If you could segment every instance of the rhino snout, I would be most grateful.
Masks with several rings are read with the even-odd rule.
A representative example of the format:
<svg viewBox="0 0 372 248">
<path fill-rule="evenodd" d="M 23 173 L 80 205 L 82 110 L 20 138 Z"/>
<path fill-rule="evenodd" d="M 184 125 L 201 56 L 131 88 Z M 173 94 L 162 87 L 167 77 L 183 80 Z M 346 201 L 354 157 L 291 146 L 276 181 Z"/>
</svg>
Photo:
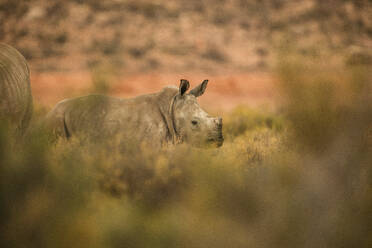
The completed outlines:
<svg viewBox="0 0 372 248">
<path fill-rule="evenodd" d="M 218 148 L 219 147 L 223 145 L 224 140 L 222 132 L 222 118 L 220 117 L 216 118 L 213 118 L 213 123 L 215 126 L 209 137 L 208 141 L 216 144 Z"/>
<path fill-rule="evenodd" d="M 213 120 L 216 126 L 217 130 L 222 130 L 222 118 L 220 117 L 216 118 L 213 119 L 215 120 Z"/>
</svg>

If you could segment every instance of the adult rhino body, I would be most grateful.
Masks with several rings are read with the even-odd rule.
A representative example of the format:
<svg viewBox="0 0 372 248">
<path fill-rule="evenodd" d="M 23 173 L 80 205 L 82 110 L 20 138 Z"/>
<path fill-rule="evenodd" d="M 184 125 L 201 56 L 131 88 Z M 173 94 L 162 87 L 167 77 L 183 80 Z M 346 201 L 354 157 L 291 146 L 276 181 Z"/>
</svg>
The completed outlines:
<svg viewBox="0 0 372 248">
<path fill-rule="evenodd" d="M 25 58 L 14 48 L 6 44 L 0 43 L 0 118 L 1 122 L 7 122 L 11 129 L 22 135 L 28 126 L 32 115 L 32 97 L 30 83 L 30 72 Z"/>
<path fill-rule="evenodd" d="M 207 80 L 192 90 L 188 94 L 189 82 L 181 79 L 180 88 L 169 86 L 164 88 L 159 92 L 152 94 L 144 95 L 129 99 L 122 99 L 100 95 L 92 95 L 69 99 L 64 100 L 57 104 L 48 114 L 46 118 L 46 123 L 56 136 L 68 137 L 83 135 L 88 138 L 110 140 L 117 137 L 120 141 L 128 142 L 145 143 L 154 146 L 160 146 L 171 143 L 187 142 L 199 147 L 206 145 L 221 146 L 223 142 L 222 129 L 222 119 L 210 117 L 206 112 L 201 109 L 197 102 L 196 98 L 203 94 L 207 86 Z"/>
</svg>

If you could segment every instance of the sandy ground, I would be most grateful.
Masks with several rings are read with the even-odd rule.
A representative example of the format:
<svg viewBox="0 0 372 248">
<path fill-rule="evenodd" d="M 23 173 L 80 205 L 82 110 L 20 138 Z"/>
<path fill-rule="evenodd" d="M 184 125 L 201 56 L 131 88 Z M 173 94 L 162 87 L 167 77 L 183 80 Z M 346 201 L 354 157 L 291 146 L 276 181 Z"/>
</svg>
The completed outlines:
<svg viewBox="0 0 372 248">
<path fill-rule="evenodd" d="M 253 108 L 262 107 L 271 109 L 274 108 L 276 98 L 274 77 L 268 73 L 262 72 L 256 72 L 213 76 L 204 74 L 186 73 L 182 74 L 172 73 L 164 73 L 152 72 L 154 73 L 123 75 L 110 79 L 110 88 L 107 94 L 118 97 L 133 97 L 138 95 L 150 93 L 158 91 L 163 87 L 167 85 L 178 85 L 181 78 L 189 79 L 192 88 L 200 83 L 205 79 L 209 79 L 208 89 L 205 94 L 200 99 L 200 104 L 205 108 L 212 111 L 228 111 L 239 105 L 246 105 Z M 70 73 L 54 73 L 31 74 L 31 78 L 32 90 L 34 98 L 36 104 L 44 105 L 50 108 L 59 101 L 66 98 L 89 94 L 95 92 L 92 82 L 92 74 L 88 72 Z"/>
</svg>

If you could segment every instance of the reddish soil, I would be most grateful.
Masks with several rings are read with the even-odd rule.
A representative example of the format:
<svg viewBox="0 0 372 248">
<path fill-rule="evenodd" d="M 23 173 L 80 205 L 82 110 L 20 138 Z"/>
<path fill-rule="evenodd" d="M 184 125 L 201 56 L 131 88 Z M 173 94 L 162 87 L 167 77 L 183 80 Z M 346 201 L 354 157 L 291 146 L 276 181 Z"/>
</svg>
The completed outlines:
<svg viewBox="0 0 372 248">
<path fill-rule="evenodd" d="M 135 74 L 119 76 L 112 79 L 108 94 L 118 97 L 132 97 L 137 95 L 150 93 L 158 91 L 163 87 L 167 85 L 178 85 L 179 79 L 184 78 L 189 79 L 192 88 L 205 79 L 209 79 L 209 84 L 206 94 L 200 98 L 201 105 L 207 109 L 215 111 L 228 111 L 239 105 L 246 105 L 252 107 L 260 107 L 265 106 L 273 109 L 275 96 L 274 80 L 272 74 L 261 72 L 254 72 L 241 74 L 224 75 L 212 76 L 200 73 L 199 74 L 191 73 L 178 74 L 166 73 L 153 73 L 144 74 Z M 95 92 L 94 87 L 92 87 L 92 77 L 89 72 L 69 73 L 53 73 L 32 74 L 31 79 L 33 94 L 35 103 L 51 107 L 59 101 L 66 98 L 87 94 Z"/>
</svg>

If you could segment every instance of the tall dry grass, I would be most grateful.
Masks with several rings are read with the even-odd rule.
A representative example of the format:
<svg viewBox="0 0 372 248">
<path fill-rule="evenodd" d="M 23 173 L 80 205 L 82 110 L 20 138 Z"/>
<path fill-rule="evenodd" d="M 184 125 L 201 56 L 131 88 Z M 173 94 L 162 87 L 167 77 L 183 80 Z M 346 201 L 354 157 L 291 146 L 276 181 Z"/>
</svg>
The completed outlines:
<svg viewBox="0 0 372 248">
<path fill-rule="evenodd" d="M 60 141 L 51 146 L 41 131 L 32 131 L 26 141 L 14 143 L 3 127 L 0 133 L 0 247 L 252 247 L 367 247 L 371 246 L 372 172 L 371 132 L 372 118 L 371 80 L 368 65 L 334 66 L 327 63 L 327 57 L 318 56 L 308 57 L 287 54 L 281 61 L 277 71 L 281 82 L 279 88 L 283 97 L 281 114 L 262 112 L 241 107 L 225 116 L 225 144 L 221 149 L 201 150 L 183 145 L 156 153 L 144 149 L 140 150 L 128 144 L 118 147 L 108 144 L 90 144 L 80 140 Z"/>
</svg>

